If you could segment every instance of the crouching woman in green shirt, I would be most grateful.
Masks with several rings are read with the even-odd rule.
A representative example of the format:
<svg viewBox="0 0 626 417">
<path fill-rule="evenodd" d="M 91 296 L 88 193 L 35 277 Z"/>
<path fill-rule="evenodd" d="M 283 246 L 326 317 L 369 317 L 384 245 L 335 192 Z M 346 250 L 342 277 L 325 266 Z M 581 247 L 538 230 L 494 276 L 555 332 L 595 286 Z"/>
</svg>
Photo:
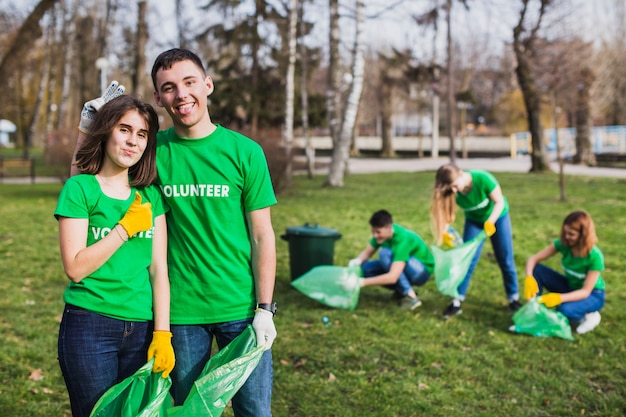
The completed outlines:
<svg viewBox="0 0 626 417">
<path fill-rule="evenodd" d="M 605 284 L 600 272 L 604 269 L 604 260 L 602 252 L 596 245 L 597 239 L 594 223 L 590 215 L 584 211 L 574 211 L 566 216 L 562 225 L 560 237 L 548 246 L 530 257 L 527 261 L 525 270 L 526 274 L 524 290 L 524 296 L 529 299 L 543 293 L 537 300 L 548 307 L 554 307 L 568 318 L 572 324 L 576 325 L 576 332 L 580 334 L 593 330 L 600 322 L 601 318 L 599 311 L 605 304 Z M 558 253 L 562 255 L 561 263 L 564 275 L 546 266 L 538 263 L 551 257 Z"/>
<path fill-rule="evenodd" d="M 102 106 L 91 124 L 89 102 L 83 111 L 80 128 L 82 134 L 89 132 L 75 156 L 75 164 L 81 174 L 70 177 L 61 191 L 55 213 L 59 223 L 60 248 L 63 265 L 70 282 L 64 293 L 65 306 L 58 336 L 58 358 L 69 395 L 73 417 L 88 417 L 97 400 L 110 388 L 135 372 L 149 359 L 155 357 L 154 371 L 166 377 L 175 365 L 169 322 L 169 284 L 167 268 L 165 208 L 158 188 L 152 184 L 156 178 L 155 156 L 158 119 L 152 107 L 135 98 L 123 95 L 112 99 Z"/>
</svg>

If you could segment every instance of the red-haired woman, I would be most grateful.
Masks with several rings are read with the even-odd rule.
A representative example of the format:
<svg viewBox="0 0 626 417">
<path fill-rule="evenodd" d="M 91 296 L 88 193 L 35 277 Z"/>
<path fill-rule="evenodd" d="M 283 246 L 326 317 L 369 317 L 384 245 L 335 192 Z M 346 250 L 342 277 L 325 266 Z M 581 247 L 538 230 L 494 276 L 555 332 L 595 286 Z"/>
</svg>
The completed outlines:
<svg viewBox="0 0 626 417">
<path fill-rule="evenodd" d="M 600 249 L 596 246 L 597 240 L 594 223 L 590 215 L 586 211 L 573 211 L 565 217 L 562 225 L 560 237 L 545 248 L 530 257 L 527 261 L 525 270 L 526 274 L 524 290 L 524 295 L 528 300 L 539 294 L 546 293 L 537 299 L 548 307 L 554 307 L 568 318 L 572 324 L 576 325 L 576 332 L 580 334 L 593 330 L 600 322 L 601 318 L 599 311 L 605 304 L 605 283 L 601 276 L 601 272 L 604 268 L 604 258 Z M 558 253 L 562 255 L 561 263 L 564 271 L 564 275 L 540 263 Z"/>
</svg>

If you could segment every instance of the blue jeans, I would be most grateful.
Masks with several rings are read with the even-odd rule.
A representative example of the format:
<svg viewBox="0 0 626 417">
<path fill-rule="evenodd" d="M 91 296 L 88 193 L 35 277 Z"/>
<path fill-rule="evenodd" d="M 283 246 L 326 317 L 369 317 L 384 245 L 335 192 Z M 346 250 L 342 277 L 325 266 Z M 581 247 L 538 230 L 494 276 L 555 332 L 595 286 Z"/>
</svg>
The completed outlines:
<svg viewBox="0 0 626 417">
<path fill-rule="evenodd" d="M 108 317 L 71 305 L 67 304 L 64 310 L 58 337 L 58 357 L 61 370 L 69 395 L 73 417 L 88 417 L 97 401 L 109 388 L 135 373 L 147 360 L 147 352 L 152 334 L 152 322 L 129 322 Z"/>
<path fill-rule="evenodd" d="M 509 214 L 508 213 L 495 221 L 496 231 L 490 238 L 496 259 L 501 271 L 505 290 L 508 301 L 519 299 L 517 273 L 514 260 L 512 237 L 512 228 Z M 465 299 L 473 272 L 479 260 L 484 244 L 484 240 L 477 250 L 472 260 L 469 268 L 464 279 L 459 286 L 458 289 L 460 301 Z M 477 236 L 484 228 L 484 224 L 471 221 L 466 219 L 464 227 L 463 239 L 466 242 Z"/>
<path fill-rule="evenodd" d="M 430 279 L 430 274 L 426 269 L 423 263 L 414 257 L 410 257 L 409 261 L 407 262 L 403 271 L 395 284 L 389 285 L 384 287 L 392 289 L 404 296 L 408 294 L 413 285 L 422 286 Z M 391 249 L 387 248 L 380 248 L 378 256 L 378 260 L 372 260 L 365 262 L 362 266 L 363 275 L 365 278 L 372 277 L 389 272 L 393 261 L 393 254 Z"/>
<path fill-rule="evenodd" d="M 194 382 L 201 373 L 206 363 L 211 356 L 211 348 L 214 336 L 219 349 L 223 348 L 244 331 L 247 325 L 252 323 L 252 318 L 224 323 L 196 325 L 171 325 L 173 335 L 172 342 L 176 356 L 176 364 L 171 374 L 172 380 L 172 394 L 176 405 L 182 404 L 191 390 Z M 271 350 L 267 350 L 263 354 L 259 363 L 247 380 L 231 400 L 235 417 L 271 417 L 271 399 L 273 378 L 272 355 Z"/>
<path fill-rule="evenodd" d="M 604 306 L 605 300 L 605 292 L 602 290 L 594 289 L 586 299 L 569 302 L 565 302 L 557 306 L 556 310 L 562 313 L 572 322 L 577 322 L 582 320 L 587 313 L 598 311 Z M 550 268 L 541 264 L 537 264 L 533 271 L 533 275 L 538 283 L 539 293 L 540 295 L 545 288 L 548 292 L 565 293 L 573 291 L 569 286 L 568 282 L 565 276 Z"/>
</svg>

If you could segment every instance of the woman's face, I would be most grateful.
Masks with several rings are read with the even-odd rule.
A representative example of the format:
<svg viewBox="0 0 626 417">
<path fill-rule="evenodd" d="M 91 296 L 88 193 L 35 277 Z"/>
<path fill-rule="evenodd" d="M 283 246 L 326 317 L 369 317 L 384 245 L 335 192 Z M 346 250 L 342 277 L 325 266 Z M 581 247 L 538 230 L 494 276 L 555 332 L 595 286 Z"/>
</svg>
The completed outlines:
<svg viewBox="0 0 626 417">
<path fill-rule="evenodd" d="M 145 119 L 135 110 L 130 110 L 122 116 L 113 129 L 106 144 L 105 155 L 106 153 L 105 163 L 108 161 L 114 165 L 121 168 L 128 168 L 136 164 L 142 156 L 146 148 L 148 139 L 148 125 Z"/>
<path fill-rule="evenodd" d="M 566 223 L 563 227 L 565 242 L 566 246 L 571 247 L 575 247 L 578 243 L 580 239 L 580 228 L 573 225 L 567 225 Z"/>
<path fill-rule="evenodd" d="M 451 190 L 455 193 L 459 192 L 463 192 L 467 187 L 468 185 L 468 181 L 466 177 L 463 173 L 460 173 L 458 177 L 451 182 L 450 186 Z"/>
</svg>

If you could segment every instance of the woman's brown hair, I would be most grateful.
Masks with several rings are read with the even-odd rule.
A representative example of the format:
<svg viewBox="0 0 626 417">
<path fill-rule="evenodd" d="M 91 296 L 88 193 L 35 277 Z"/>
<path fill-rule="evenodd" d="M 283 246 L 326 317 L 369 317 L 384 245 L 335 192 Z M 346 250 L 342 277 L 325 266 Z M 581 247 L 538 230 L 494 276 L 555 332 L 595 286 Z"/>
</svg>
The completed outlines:
<svg viewBox="0 0 626 417">
<path fill-rule="evenodd" d="M 590 215 L 585 210 L 580 210 L 569 213 L 565 218 L 561 229 L 560 239 L 561 243 L 566 244 L 564 226 L 566 225 L 579 231 L 579 236 L 578 245 L 582 252 L 582 256 L 587 256 L 598 240 L 595 229 L 594 223 Z"/>
<path fill-rule="evenodd" d="M 94 175 L 100 171 L 104 162 L 106 145 L 112 132 L 124 115 L 128 112 L 134 110 L 145 120 L 148 126 L 148 138 L 145 150 L 139 161 L 129 168 L 130 185 L 138 187 L 143 187 L 154 183 L 157 177 L 156 164 L 156 135 L 159 128 L 158 117 L 152 106 L 137 98 L 127 95 L 121 95 L 104 104 L 98 111 L 90 132 L 76 153 L 76 165 L 79 172 Z"/>
</svg>

